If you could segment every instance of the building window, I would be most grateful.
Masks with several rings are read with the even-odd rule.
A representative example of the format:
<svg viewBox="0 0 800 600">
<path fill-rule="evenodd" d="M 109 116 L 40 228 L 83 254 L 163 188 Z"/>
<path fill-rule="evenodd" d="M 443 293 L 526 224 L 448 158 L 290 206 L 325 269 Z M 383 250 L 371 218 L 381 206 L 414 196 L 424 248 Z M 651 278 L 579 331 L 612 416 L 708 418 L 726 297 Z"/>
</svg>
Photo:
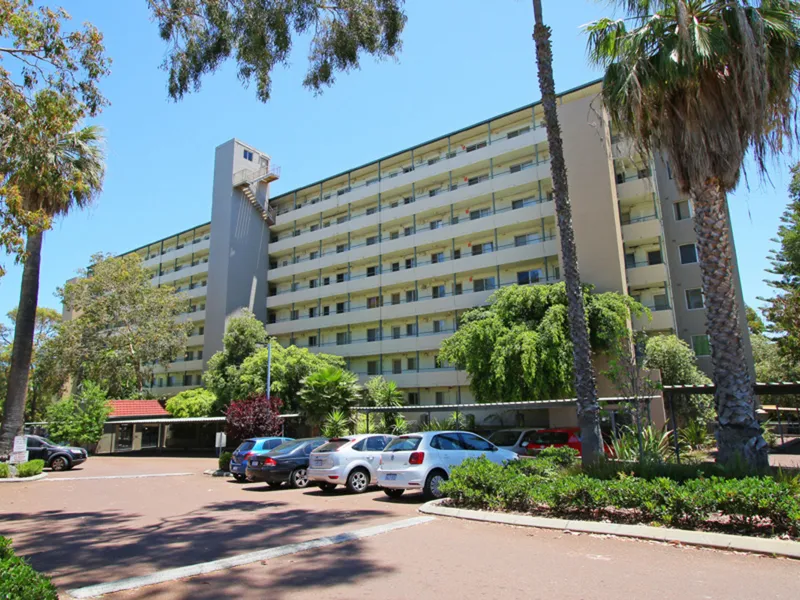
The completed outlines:
<svg viewBox="0 0 800 600">
<path fill-rule="evenodd" d="M 198 329 L 198 335 L 204 335 L 204 326 L 200 326 Z"/>
<path fill-rule="evenodd" d="M 416 324 L 412 323 L 410 323 L 406 325 L 406 335 L 409 337 L 415 337 L 416 335 Z"/>
<path fill-rule="evenodd" d="M 311 251 L 309 254 L 309 258 L 310 260 L 314 260 L 318 258 L 319 256 L 319 252 L 317 251 Z"/>
<path fill-rule="evenodd" d="M 377 273 L 377 267 L 375 266 L 371 266 L 367 268 L 367 272 L 366 273 L 367 277 L 371 277 L 376 275 Z"/>
<path fill-rule="evenodd" d="M 312 307 L 308 309 L 309 318 L 315 318 L 317 315 L 317 307 Z"/>
<path fill-rule="evenodd" d="M 688 200 L 678 202 L 674 203 L 674 213 L 676 221 L 686 220 L 692 218 L 691 206 Z"/>
<path fill-rule="evenodd" d="M 417 369 L 417 365 L 416 358 L 412 358 L 410 357 L 408 358 L 407 359 L 407 370 L 412 371 L 416 371 Z"/>
<path fill-rule="evenodd" d="M 323 285 L 328 286 L 326 285 L 330 285 L 330 277 L 324 277 L 323 280 Z"/>
<path fill-rule="evenodd" d="M 463 287 L 462 283 L 456 283 L 454 287 L 454 295 L 461 295 L 463 292 Z"/>
<path fill-rule="evenodd" d="M 366 239 L 366 245 L 369 246 L 377 244 L 377 236 L 371 236 Z"/>
<path fill-rule="evenodd" d="M 310 227 L 310 231 L 313 232 L 318 230 L 319 228 L 319 224 L 312 224 Z"/>
<path fill-rule="evenodd" d="M 416 300 L 416 290 L 407 290 L 406 293 L 406 302 L 415 302 Z"/>
<path fill-rule="evenodd" d="M 496 285 L 495 277 L 487 277 L 489 278 L 478 279 L 474 280 L 473 288 L 475 292 L 479 292 L 491 290 L 495 289 Z"/>
<path fill-rule="evenodd" d="M 637 266 L 636 263 L 635 253 L 630 252 L 632 253 L 626 253 L 625 256 L 625 264 L 626 268 L 633 268 Z"/>
<path fill-rule="evenodd" d="M 710 341 L 708 335 L 695 335 L 691 337 L 692 342 L 692 346 L 696 356 L 710 356 L 711 352 Z"/>
<path fill-rule="evenodd" d="M 374 360 L 367 362 L 367 375 L 379 375 L 379 362 Z"/>
<path fill-rule="evenodd" d="M 432 286 L 432 298 L 435 299 L 442 298 L 446 296 L 445 286 L 443 285 Z"/>
<path fill-rule="evenodd" d="M 407 404 L 416 406 L 419 405 L 419 393 L 417 392 L 409 392 L 407 396 Z"/>
<path fill-rule="evenodd" d="M 400 339 L 401 337 L 401 327 L 397 326 L 393 326 L 392 329 L 392 338 L 395 339 Z"/>
<path fill-rule="evenodd" d="M 439 263 L 444 262 L 444 253 L 442 252 L 438 252 L 436 253 L 432 253 L 431 256 L 431 263 L 435 264 Z"/>
<path fill-rule="evenodd" d="M 370 342 L 374 342 L 378 340 L 378 329 L 374 328 L 372 328 L 367 330 L 367 341 Z"/>
<path fill-rule="evenodd" d="M 291 310 L 290 319 L 293 320 L 298 320 L 299 316 L 299 314 L 298 310 Z"/>
<path fill-rule="evenodd" d="M 472 246 L 472 256 L 480 255 L 484 253 L 491 253 L 493 250 L 493 242 L 487 242 L 480 244 L 476 244 Z"/>
<path fill-rule="evenodd" d="M 433 323 L 433 329 L 434 333 L 439 333 L 445 330 L 445 321 L 443 320 L 434 320 Z"/>
<path fill-rule="evenodd" d="M 687 307 L 690 310 L 704 309 L 704 300 L 703 293 L 701 288 L 686 289 L 685 291 Z"/>
<path fill-rule="evenodd" d="M 336 312 L 337 314 L 341 314 L 345 312 L 345 302 L 338 302 L 336 306 Z"/>
<path fill-rule="evenodd" d="M 245 149 L 244 151 L 243 149 L 243 155 L 244 159 L 245 159 L 252 162 L 254 157 L 253 152 Z"/>
<path fill-rule="evenodd" d="M 526 285 L 531 283 L 535 283 L 539 282 L 541 275 L 541 269 L 534 269 L 529 271 L 517 272 L 517 283 L 520 285 Z"/>
<path fill-rule="evenodd" d="M 330 306 L 327 306 L 327 305 L 323 307 L 323 314 L 324 316 L 328 316 L 330 313 Z"/>
<path fill-rule="evenodd" d="M 192 376 L 189 374 L 185 374 L 183 377 L 183 385 L 185 386 L 192 385 Z"/>
<path fill-rule="evenodd" d="M 659 250 L 656 250 L 647 252 L 648 260 L 648 265 L 657 265 L 663 263 L 661 251 Z"/>
<path fill-rule="evenodd" d="M 337 283 L 341 283 L 345 281 L 345 273 L 338 273 L 336 276 L 336 281 Z"/>
<path fill-rule="evenodd" d="M 435 392 L 435 401 L 436 405 L 444 405 L 444 392 L 440 391 L 436 391 L 438 392 Z"/>
<path fill-rule="evenodd" d="M 336 344 L 339 345 L 346 345 L 348 342 L 347 336 L 347 332 L 338 332 L 336 335 Z"/>
<path fill-rule="evenodd" d="M 413 268 L 414 264 L 414 259 L 412 258 L 407 258 L 409 259 L 405 259 L 405 267 L 406 269 L 410 269 Z"/>
<path fill-rule="evenodd" d="M 697 253 L 695 244 L 686 244 L 679 246 L 681 264 L 692 264 L 698 262 Z"/>
<path fill-rule="evenodd" d="M 390 231 L 389 238 L 390 240 L 394 240 L 399 239 L 399 231 L 392 231 L 391 233 Z"/>
<path fill-rule="evenodd" d="M 438 229 L 442 227 L 442 221 L 443 220 L 439 219 L 437 220 L 431 221 L 429 225 L 430 229 L 433 230 Z"/>
<path fill-rule="evenodd" d="M 392 364 L 392 373 L 395 374 L 401 374 L 402 372 L 402 361 L 399 359 L 393 359 Z"/>
<path fill-rule="evenodd" d="M 391 271 L 394 272 L 398 272 L 400 269 L 400 263 L 398 262 L 394 262 L 396 263 L 392 263 L 391 267 Z"/>
<path fill-rule="evenodd" d="M 393 293 L 391 297 L 391 304 L 393 305 L 397 305 L 401 303 L 401 297 L 400 293 Z"/>
<path fill-rule="evenodd" d="M 489 208 L 484 208 L 480 209 L 475 209 L 470 211 L 470 220 L 476 220 L 488 216 L 491 212 Z"/>
<path fill-rule="evenodd" d="M 461 250 L 459 249 L 454 249 L 453 252 L 453 259 L 456 260 L 461 258 Z"/>
<path fill-rule="evenodd" d="M 309 281 L 309 288 L 314 289 L 312 288 L 316 288 L 318 284 L 318 280 L 316 279 L 312 279 L 310 280 Z"/>
<path fill-rule="evenodd" d="M 366 209 L 366 214 L 369 215 L 373 214 L 377 212 L 377 207 L 371 207 Z"/>
<path fill-rule="evenodd" d="M 344 216 L 338 216 L 336 220 L 337 224 L 342 224 L 348 221 L 348 219 L 347 215 L 342 215 Z"/>
<path fill-rule="evenodd" d="M 367 308 L 371 309 L 372 308 L 376 308 L 379 306 L 380 302 L 380 296 L 374 296 L 376 297 L 371 297 L 367 299 Z"/>
<path fill-rule="evenodd" d="M 318 344 L 318 339 L 316 335 L 313 335 L 308 337 L 308 346 L 311 347 L 316 347 Z"/>
</svg>

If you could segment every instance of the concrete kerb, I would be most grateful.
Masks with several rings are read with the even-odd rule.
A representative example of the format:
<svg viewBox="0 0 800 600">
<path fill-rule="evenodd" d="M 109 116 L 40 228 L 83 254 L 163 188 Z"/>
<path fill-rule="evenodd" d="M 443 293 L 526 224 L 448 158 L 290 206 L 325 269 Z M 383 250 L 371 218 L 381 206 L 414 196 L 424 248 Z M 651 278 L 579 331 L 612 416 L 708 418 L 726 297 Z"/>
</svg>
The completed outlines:
<svg viewBox="0 0 800 600">
<path fill-rule="evenodd" d="M 26 477 L 0 478 L 0 484 L 7 483 L 23 483 L 36 481 L 41 480 L 47 477 L 48 473 L 41 473 L 36 476 Z"/>
<path fill-rule="evenodd" d="M 464 519 L 482 522 L 548 529 L 553 529 L 568 532 L 609 535 L 713 548 L 718 549 L 800 559 L 800 542 L 696 531 L 647 526 L 587 521 L 571 520 L 453 508 L 441 505 L 445 499 L 429 501 L 420 507 L 420 513 Z"/>
<path fill-rule="evenodd" d="M 218 469 L 210 469 L 203 471 L 203 475 L 208 475 L 214 477 L 232 477 L 233 475 L 231 472 Z"/>
</svg>

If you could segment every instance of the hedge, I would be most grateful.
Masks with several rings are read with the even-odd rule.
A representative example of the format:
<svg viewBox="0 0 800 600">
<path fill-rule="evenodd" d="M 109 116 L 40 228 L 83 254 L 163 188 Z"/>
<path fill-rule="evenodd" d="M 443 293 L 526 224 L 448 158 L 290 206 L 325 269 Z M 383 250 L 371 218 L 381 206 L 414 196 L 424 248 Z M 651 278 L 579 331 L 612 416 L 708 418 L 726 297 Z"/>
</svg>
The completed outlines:
<svg viewBox="0 0 800 600">
<path fill-rule="evenodd" d="M 58 600 L 57 590 L 48 577 L 34 570 L 25 559 L 16 556 L 11 546 L 11 540 L 0 536 L 0 598 L 19 600 Z"/>
<path fill-rule="evenodd" d="M 227 472 L 230 468 L 230 462 L 232 457 L 232 453 L 227 451 L 221 453 L 218 460 L 218 464 L 219 470 Z"/>
<path fill-rule="evenodd" d="M 584 517 L 622 522 L 647 522 L 692 529 L 698 527 L 739 531 L 768 528 L 772 533 L 784 533 L 796 537 L 800 534 L 800 478 L 779 480 L 765 476 L 728 479 L 717 476 L 696 478 L 679 481 L 663 477 L 648 479 L 622 473 L 615 479 L 601 479 L 563 468 L 557 475 L 540 473 L 549 469 L 551 465 L 536 465 L 537 460 L 514 461 L 505 467 L 481 458 L 468 460 L 452 470 L 450 478 L 442 487 L 455 507 L 466 508 L 541 513 L 562 517 Z"/>
<path fill-rule="evenodd" d="M 8 464 L 6 463 L 0 463 L 0 479 L 5 478 L 9 478 L 10 476 L 10 468 Z"/>
<path fill-rule="evenodd" d="M 21 478 L 36 476 L 42 473 L 44 466 L 44 460 L 36 459 L 17 465 L 17 476 Z"/>
</svg>

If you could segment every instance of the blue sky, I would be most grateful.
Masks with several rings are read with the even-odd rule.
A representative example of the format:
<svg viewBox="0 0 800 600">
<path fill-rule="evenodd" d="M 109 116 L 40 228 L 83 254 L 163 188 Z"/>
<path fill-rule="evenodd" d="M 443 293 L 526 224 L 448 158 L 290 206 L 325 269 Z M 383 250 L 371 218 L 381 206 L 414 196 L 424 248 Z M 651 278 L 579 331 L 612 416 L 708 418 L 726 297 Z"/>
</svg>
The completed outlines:
<svg viewBox="0 0 800 600">
<path fill-rule="evenodd" d="M 44 238 L 39 305 L 60 308 L 54 290 L 99 252 L 120 253 L 209 220 L 214 147 L 235 136 L 270 154 L 283 173 L 273 190 L 274 195 L 538 99 L 532 29 L 532 7 L 528 0 L 408 0 L 404 47 L 398 61 L 377 62 L 367 57 L 360 70 L 338 76 L 335 86 L 317 97 L 302 87 L 309 40 L 297 40 L 290 67 L 274 72 L 272 101 L 263 105 L 237 80 L 233 62 L 204 80 L 202 89 L 176 104 L 166 97 L 166 74 L 159 69 L 165 49 L 143 0 L 113 1 L 61 0 L 76 22 L 91 21 L 104 33 L 107 52 L 113 60 L 112 75 L 101 84 L 111 104 L 97 120 L 107 133 L 107 171 L 103 193 L 92 208 L 60 219 Z M 765 185 L 752 175 L 749 190 L 743 186 L 729 198 L 746 301 L 751 304 L 770 291 L 763 282 L 766 258 L 787 200 L 789 156 L 775 164 Z M 587 64 L 581 25 L 609 13 L 606 3 L 593 0 L 544 1 L 545 17 L 553 28 L 556 89 L 565 90 L 601 76 Z M 18 303 L 21 269 L 5 258 L 8 274 L 0 280 L 0 314 L 4 314 Z"/>
</svg>

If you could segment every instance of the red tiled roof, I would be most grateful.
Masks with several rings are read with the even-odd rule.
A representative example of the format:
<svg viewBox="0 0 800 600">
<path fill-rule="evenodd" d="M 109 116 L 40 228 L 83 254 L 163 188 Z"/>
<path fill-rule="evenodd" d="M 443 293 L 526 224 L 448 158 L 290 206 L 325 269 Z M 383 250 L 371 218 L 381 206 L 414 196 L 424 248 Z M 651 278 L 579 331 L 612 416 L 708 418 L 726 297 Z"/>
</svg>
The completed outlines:
<svg viewBox="0 0 800 600">
<path fill-rule="evenodd" d="M 109 418 L 129 417 L 153 417 L 168 416 L 169 414 L 162 406 L 158 400 L 109 400 L 112 410 Z"/>
</svg>

